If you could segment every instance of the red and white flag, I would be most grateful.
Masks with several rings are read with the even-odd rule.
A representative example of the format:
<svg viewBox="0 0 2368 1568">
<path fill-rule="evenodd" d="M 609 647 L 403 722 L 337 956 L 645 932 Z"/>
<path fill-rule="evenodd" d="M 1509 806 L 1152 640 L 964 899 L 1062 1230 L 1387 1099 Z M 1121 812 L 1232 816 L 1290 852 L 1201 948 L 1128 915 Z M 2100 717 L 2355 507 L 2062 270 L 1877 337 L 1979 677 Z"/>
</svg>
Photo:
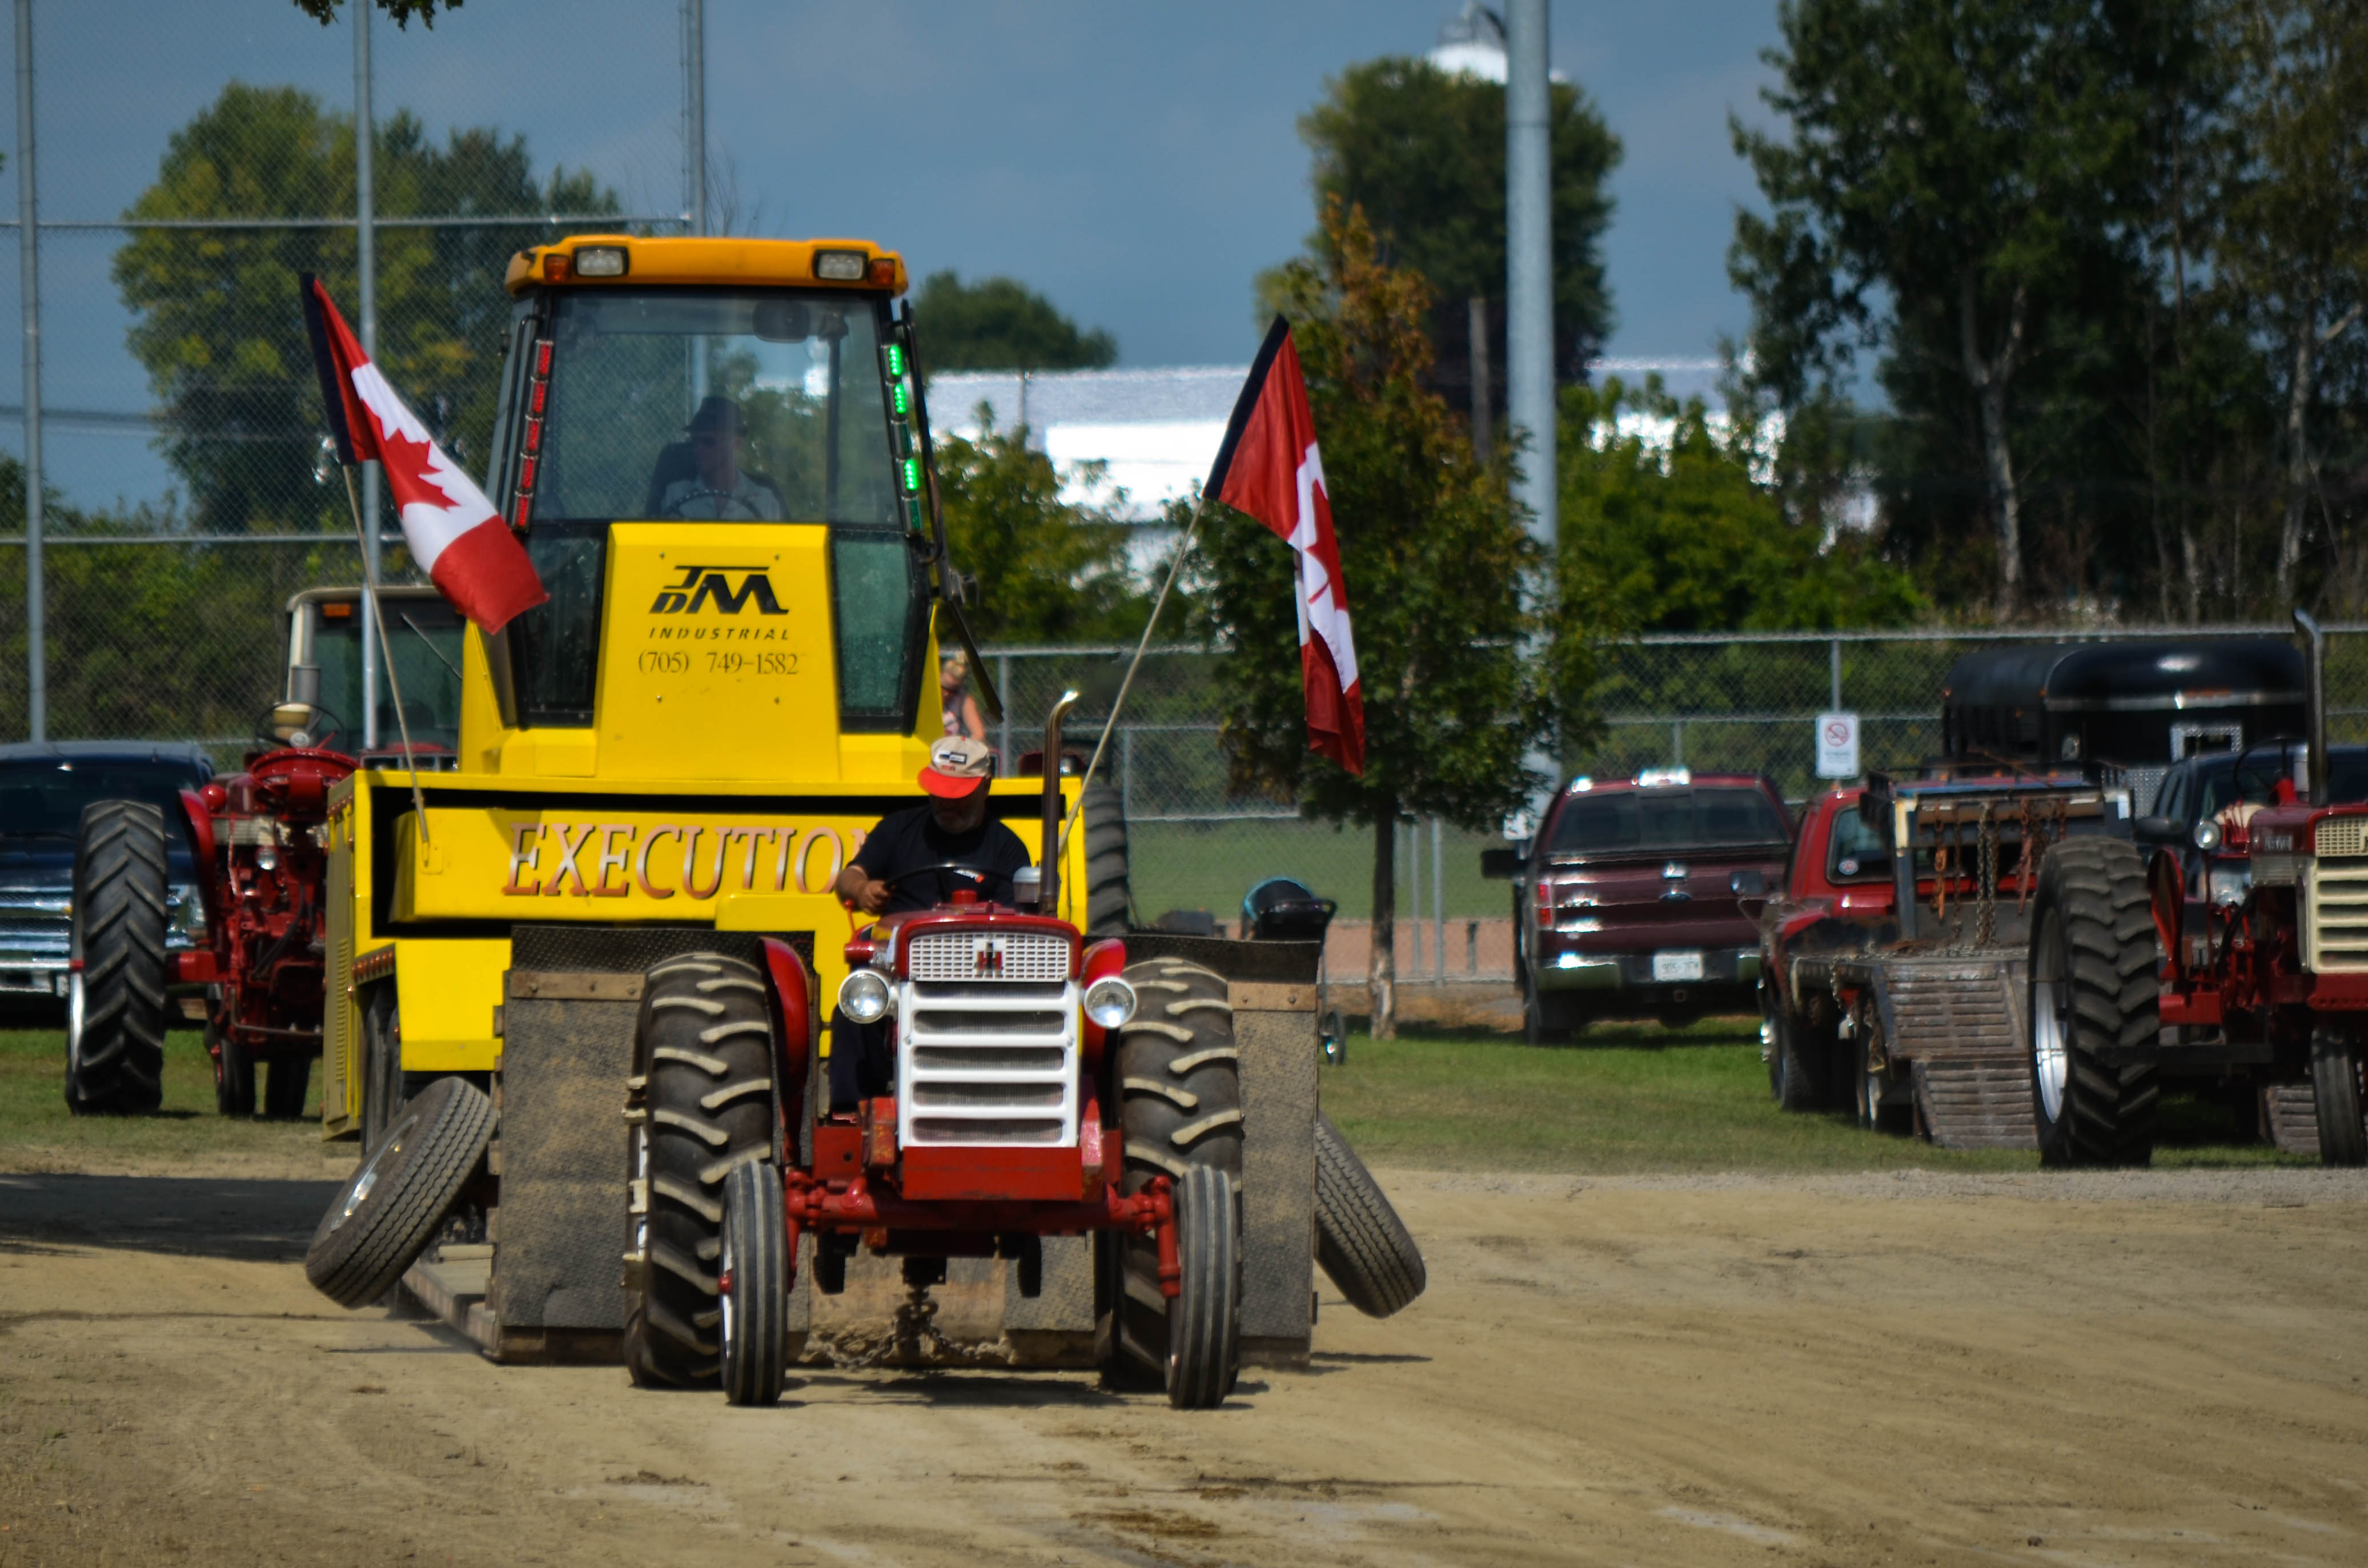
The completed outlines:
<svg viewBox="0 0 2368 1568">
<path fill-rule="evenodd" d="M 1311 748 L 1360 777 L 1363 769 L 1364 734 L 1361 693 L 1337 540 L 1305 385 L 1288 324 L 1278 314 L 1253 364 L 1203 493 L 1255 518 L 1291 545 L 1297 562 L 1297 617 Z"/>
<path fill-rule="evenodd" d="M 438 444 L 367 356 L 318 279 L 308 273 L 301 278 L 304 310 L 330 424 L 342 464 L 381 461 L 396 502 L 406 544 L 437 587 L 468 619 L 495 633 L 518 614 L 549 600 L 527 552 L 491 502 Z"/>
</svg>

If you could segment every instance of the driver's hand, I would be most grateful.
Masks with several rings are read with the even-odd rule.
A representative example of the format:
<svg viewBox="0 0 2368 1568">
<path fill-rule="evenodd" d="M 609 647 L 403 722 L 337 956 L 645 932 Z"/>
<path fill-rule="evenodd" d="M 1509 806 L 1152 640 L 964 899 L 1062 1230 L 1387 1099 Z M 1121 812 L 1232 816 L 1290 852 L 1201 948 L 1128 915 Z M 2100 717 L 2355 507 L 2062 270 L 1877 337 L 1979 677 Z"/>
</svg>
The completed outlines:
<svg viewBox="0 0 2368 1568">
<path fill-rule="evenodd" d="M 875 880 L 867 880 L 854 895 L 853 902 L 856 907 L 867 914 L 877 915 L 884 911 L 891 895 L 891 889 L 887 882 Z"/>
</svg>

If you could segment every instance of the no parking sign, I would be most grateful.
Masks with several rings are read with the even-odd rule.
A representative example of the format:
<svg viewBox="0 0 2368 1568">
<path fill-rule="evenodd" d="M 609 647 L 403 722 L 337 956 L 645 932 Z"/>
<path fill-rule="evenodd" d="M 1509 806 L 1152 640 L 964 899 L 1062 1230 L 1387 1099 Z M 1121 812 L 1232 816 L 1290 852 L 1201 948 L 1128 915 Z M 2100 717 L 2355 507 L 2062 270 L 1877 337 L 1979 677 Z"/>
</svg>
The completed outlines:
<svg viewBox="0 0 2368 1568">
<path fill-rule="evenodd" d="M 1855 713 L 1838 712 L 1822 714 L 1816 720 L 1816 776 L 1822 778 L 1854 778 L 1861 772 L 1860 756 L 1859 719 Z"/>
</svg>

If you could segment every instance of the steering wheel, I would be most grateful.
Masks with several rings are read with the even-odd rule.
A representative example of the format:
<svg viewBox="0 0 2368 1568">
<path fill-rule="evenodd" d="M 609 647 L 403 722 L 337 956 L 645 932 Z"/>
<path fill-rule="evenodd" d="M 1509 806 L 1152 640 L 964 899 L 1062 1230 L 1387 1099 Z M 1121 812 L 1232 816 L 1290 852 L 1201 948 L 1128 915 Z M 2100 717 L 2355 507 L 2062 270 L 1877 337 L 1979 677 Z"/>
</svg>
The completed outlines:
<svg viewBox="0 0 2368 1568">
<path fill-rule="evenodd" d="M 711 487 L 703 487 L 692 490 L 678 497 L 666 509 L 665 515 L 671 518 L 681 519 L 686 517 L 685 507 L 702 500 L 712 500 L 716 506 L 717 520 L 763 520 L 761 514 L 746 498 L 733 492 Z M 724 507 L 728 506 L 738 507 L 746 514 L 745 519 L 724 517 Z"/>
<path fill-rule="evenodd" d="M 275 733 L 276 728 L 270 712 L 267 713 L 265 723 L 256 729 L 257 739 L 268 739 L 272 746 L 324 748 L 331 738 L 342 738 L 346 729 L 344 722 L 328 710 L 314 703 L 312 721 L 298 733 L 307 738 L 302 742 L 291 739 L 282 740 Z"/>
<path fill-rule="evenodd" d="M 913 868 L 891 877 L 873 879 L 882 885 L 894 888 L 906 881 L 926 874 L 945 871 L 952 871 L 977 877 L 994 878 L 1008 885 L 1012 881 L 1011 874 L 989 868 L 975 867 L 958 862 L 947 861 Z"/>
</svg>

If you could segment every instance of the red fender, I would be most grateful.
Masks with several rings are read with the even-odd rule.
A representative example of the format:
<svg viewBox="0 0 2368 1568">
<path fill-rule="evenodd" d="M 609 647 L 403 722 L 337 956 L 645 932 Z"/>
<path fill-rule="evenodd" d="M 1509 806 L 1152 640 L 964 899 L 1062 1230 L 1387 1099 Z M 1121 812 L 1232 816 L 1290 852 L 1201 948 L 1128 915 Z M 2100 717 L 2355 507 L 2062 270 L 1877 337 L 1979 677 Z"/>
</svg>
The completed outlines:
<svg viewBox="0 0 2368 1568">
<path fill-rule="evenodd" d="M 802 1115 L 816 1022 L 814 976 L 798 952 L 784 940 L 770 937 L 760 939 L 774 1007 L 778 1058 L 777 1070 L 785 1128 L 784 1167 L 797 1164 L 797 1143 L 793 1119 Z"/>
<path fill-rule="evenodd" d="M 2169 850 L 2157 848 L 2150 859 L 2147 871 L 2150 910 L 2159 940 L 2168 958 L 2169 975 L 2173 983 L 2181 983 L 2188 978 L 2183 941 L 2184 879 L 2179 857 Z"/>
<path fill-rule="evenodd" d="M 207 920 L 210 942 L 224 927 L 219 902 L 217 848 L 212 815 L 206 797 L 198 790 L 185 790 L 178 791 L 194 860 L 195 878 Z"/>
</svg>

